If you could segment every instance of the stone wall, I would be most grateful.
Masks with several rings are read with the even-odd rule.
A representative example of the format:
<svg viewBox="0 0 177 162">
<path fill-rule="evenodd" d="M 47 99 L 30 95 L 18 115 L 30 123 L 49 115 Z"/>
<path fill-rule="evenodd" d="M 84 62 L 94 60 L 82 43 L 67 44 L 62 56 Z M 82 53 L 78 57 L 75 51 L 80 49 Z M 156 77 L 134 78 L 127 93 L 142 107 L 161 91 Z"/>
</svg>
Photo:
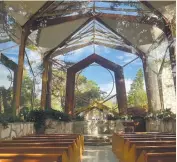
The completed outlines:
<svg viewBox="0 0 177 162">
<path fill-rule="evenodd" d="M 73 133 L 90 134 L 90 135 L 97 134 L 109 134 L 118 131 L 123 131 L 124 129 L 124 128 L 121 121 L 117 120 L 117 121 L 97 120 L 83 121 L 65 122 L 60 122 L 52 120 L 47 120 L 46 123 L 46 128 L 45 132 L 46 134 L 59 133 Z"/>
<path fill-rule="evenodd" d="M 174 120 L 167 121 L 157 120 L 152 120 L 150 119 L 146 121 L 146 131 L 149 132 L 165 132 L 172 133 L 176 133 L 176 121 Z"/>
<path fill-rule="evenodd" d="M 34 124 L 32 123 L 28 123 L 28 122 L 26 123 L 8 123 L 8 125 L 6 126 L 2 126 L 4 125 L 0 124 L 0 139 L 5 139 L 3 140 L 12 139 L 14 137 L 18 137 L 27 135 L 32 134 L 33 134 L 35 133 L 34 128 Z"/>
<path fill-rule="evenodd" d="M 47 119 L 49 120 L 46 120 L 46 125 L 45 134 L 49 134 L 62 133 L 64 134 L 69 133 L 67 134 L 73 133 L 73 122 L 59 122 L 51 119 Z"/>
</svg>

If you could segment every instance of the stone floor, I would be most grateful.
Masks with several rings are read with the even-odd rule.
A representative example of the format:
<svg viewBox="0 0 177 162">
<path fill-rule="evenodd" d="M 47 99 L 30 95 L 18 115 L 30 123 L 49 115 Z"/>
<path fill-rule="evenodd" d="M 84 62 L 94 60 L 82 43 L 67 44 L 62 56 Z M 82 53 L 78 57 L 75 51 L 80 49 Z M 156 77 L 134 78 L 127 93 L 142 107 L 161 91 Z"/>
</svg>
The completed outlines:
<svg viewBox="0 0 177 162">
<path fill-rule="evenodd" d="M 118 162 L 118 160 L 117 160 L 112 152 L 111 146 L 85 146 L 84 154 L 83 155 L 82 162 Z"/>
</svg>

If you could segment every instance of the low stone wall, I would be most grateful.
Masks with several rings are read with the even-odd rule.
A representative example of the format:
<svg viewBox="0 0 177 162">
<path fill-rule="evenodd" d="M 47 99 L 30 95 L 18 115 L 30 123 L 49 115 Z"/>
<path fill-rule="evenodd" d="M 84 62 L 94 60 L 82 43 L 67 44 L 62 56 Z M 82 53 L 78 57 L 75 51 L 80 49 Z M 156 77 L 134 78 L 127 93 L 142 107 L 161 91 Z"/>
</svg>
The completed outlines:
<svg viewBox="0 0 177 162">
<path fill-rule="evenodd" d="M 172 133 L 176 133 L 176 121 L 174 120 L 166 121 L 158 120 L 154 120 L 150 119 L 146 121 L 146 131 L 149 132 L 165 132 Z"/>
<path fill-rule="evenodd" d="M 48 119 L 47 121 L 46 119 L 46 123 L 45 126 L 46 124 L 45 134 L 51 134 L 60 133 L 67 134 L 67 133 L 69 134 L 73 133 L 73 122 L 61 122 L 50 119 Z"/>
<path fill-rule="evenodd" d="M 45 132 L 46 134 L 59 133 L 76 133 L 92 135 L 95 134 L 110 134 L 114 132 L 121 131 L 125 130 L 124 129 L 124 126 L 123 126 L 121 121 L 120 120 L 114 121 L 100 120 L 96 121 L 94 120 L 86 121 L 82 121 L 64 122 L 60 122 L 48 119 L 46 122 L 46 128 Z"/>
<path fill-rule="evenodd" d="M 35 132 L 34 128 L 34 124 L 32 123 L 27 122 L 25 123 L 8 123 L 8 125 L 6 126 L 2 126 L 4 125 L 0 124 L 0 139 L 5 139 L 3 140 L 12 139 L 14 137 L 18 137 L 27 135 L 32 134 L 36 133 Z"/>
</svg>

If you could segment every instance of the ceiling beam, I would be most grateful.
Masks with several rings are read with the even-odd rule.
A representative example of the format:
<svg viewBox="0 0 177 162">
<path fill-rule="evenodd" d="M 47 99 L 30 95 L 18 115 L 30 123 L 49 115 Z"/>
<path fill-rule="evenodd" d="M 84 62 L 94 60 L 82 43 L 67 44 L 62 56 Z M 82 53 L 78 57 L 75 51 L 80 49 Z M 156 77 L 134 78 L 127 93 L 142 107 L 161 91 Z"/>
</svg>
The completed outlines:
<svg viewBox="0 0 177 162">
<path fill-rule="evenodd" d="M 109 18 L 115 20 L 119 20 L 131 22 L 136 23 L 140 23 L 144 24 L 155 25 L 159 27 L 161 29 L 163 29 L 164 25 L 164 23 L 163 23 L 156 18 L 152 17 L 145 16 L 141 16 L 123 15 L 119 14 L 101 13 L 95 13 L 94 17 L 93 15 L 89 13 L 84 13 L 86 14 L 79 15 L 75 15 L 64 17 L 49 17 L 51 16 L 44 18 L 46 17 L 41 17 L 33 21 L 31 25 L 31 30 L 34 30 L 47 27 L 54 25 L 56 25 L 64 23 L 71 21 L 72 21 L 84 18 L 91 18 L 89 17 L 96 18 Z"/>
<path fill-rule="evenodd" d="M 92 17 L 92 15 L 91 15 L 87 13 L 86 14 L 78 15 L 63 17 L 53 18 L 49 18 L 43 19 L 43 17 L 41 21 L 41 18 L 37 19 L 34 21 L 33 22 L 31 26 L 31 30 L 34 30 L 43 28 L 55 25 L 57 25 L 68 22 L 77 20 L 85 18 L 85 19 L 88 18 Z"/>
<path fill-rule="evenodd" d="M 89 42 L 82 44 L 77 45 L 70 47 L 68 47 L 57 50 L 53 53 L 51 54 L 51 58 L 55 57 L 59 55 L 65 54 L 72 51 L 78 50 L 78 49 L 86 47 L 90 45 L 94 45 L 94 44 L 96 45 L 103 46 L 114 49 L 130 53 L 132 53 L 132 50 L 122 46 L 110 44 L 98 41 L 93 41 L 95 42 L 91 41 L 93 42 Z"/>
<path fill-rule="evenodd" d="M 87 10 L 88 11 L 94 10 L 93 9 L 93 7 L 89 7 L 85 8 L 79 8 L 67 10 L 65 8 L 56 10 L 56 11 L 49 13 L 44 14 L 44 16 L 54 16 L 62 14 L 65 15 L 70 14 L 74 12 L 83 12 Z M 118 8 L 102 7 L 96 7 L 95 10 L 97 10 L 99 13 L 99 10 L 108 11 L 114 11 L 127 12 L 131 12 L 146 13 L 151 12 L 150 10 L 146 10 L 134 9 Z"/>
</svg>

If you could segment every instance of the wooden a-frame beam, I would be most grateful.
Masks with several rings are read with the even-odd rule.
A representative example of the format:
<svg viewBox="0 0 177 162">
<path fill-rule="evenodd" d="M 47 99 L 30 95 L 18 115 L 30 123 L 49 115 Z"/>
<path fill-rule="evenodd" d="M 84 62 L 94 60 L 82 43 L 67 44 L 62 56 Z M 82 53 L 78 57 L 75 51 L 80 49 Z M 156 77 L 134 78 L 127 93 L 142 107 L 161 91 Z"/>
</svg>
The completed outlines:
<svg viewBox="0 0 177 162">
<path fill-rule="evenodd" d="M 126 113 L 127 105 L 127 101 L 125 85 L 124 77 L 123 72 L 123 68 L 119 65 L 104 58 L 96 54 L 93 54 L 91 55 L 77 63 L 67 69 L 67 73 L 66 90 L 65 108 L 65 112 L 72 115 L 74 114 L 74 100 L 75 80 L 75 76 L 77 72 L 85 68 L 94 62 L 102 66 L 111 70 L 115 73 L 115 79 L 117 95 L 117 99 L 119 107 L 119 110 L 120 114 L 124 114 Z"/>
<path fill-rule="evenodd" d="M 152 25 L 156 25 L 157 26 L 162 30 L 164 29 L 164 23 L 158 20 L 157 18 L 144 16 L 135 16 L 127 15 L 102 13 L 96 13 L 94 16 L 89 13 L 84 13 L 86 14 L 79 15 L 75 15 L 64 17 L 57 17 L 55 18 L 47 16 L 48 17 L 42 17 L 37 19 L 32 22 L 31 23 L 31 30 L 33 30 L 33 31 L 38 29 L 48 27 L 53 25 L 57 25 L 71 21 L 78 20 L 78 19 L 94 17 L 97 18 L 108 18 L 116 20 L 122 20 L 130 22 L 146 24 Z M 42 23 L 45 25 L 41 26 L 41 24 Z"/>
<path fill-rule="evenodd" d="M 88 42 L 84 44 L 80 44 L 75 46 L 62 49 L 54 52 L 51 56 L 53 58 L 59 55 L 61 55 L 72 51 L 77 50 L 81 48 L 83 48 L 90 45 L 95 45 L 93 44 L 103 46 L 114 49 L 130 53 L 132 53 L 132 50 L 127 48 L 125 48 L 120 45 L 121 46 L 117 45 L 112 45 L 108 43 L 105 43 L 97 41 L 91 41 L 93 42 Z"/>
<path fill-rule="evenodd" d="M 120 65 L 116 64 L 115 63 L 108 60 L 96 54 L 93 54 L 91 55 L 77 63 L 78 64 L 74 64 L 72 67 L 68 68 L 68 71 L 73 70 L 71 71 L 75 73 L 77 72 L 81 69 L 83 69 L 90 65 L 91 64 L 95 62 L 96 63 L 97 63 L 105 68 L 109 69 L 113 71 L 116 71 L 116 69 L 121 67 Z"/>
</svg>

